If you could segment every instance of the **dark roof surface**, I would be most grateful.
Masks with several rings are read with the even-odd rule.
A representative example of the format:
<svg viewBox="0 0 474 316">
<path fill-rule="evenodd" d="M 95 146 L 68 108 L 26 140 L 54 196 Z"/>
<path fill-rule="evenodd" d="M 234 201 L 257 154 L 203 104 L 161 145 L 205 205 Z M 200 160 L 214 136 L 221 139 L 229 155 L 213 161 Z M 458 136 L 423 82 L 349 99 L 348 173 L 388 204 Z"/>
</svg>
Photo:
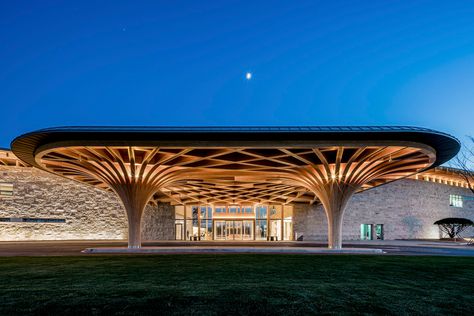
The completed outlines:
<svg viewBox="0 0 474 316">
<path fill-rule="evenodd" d="M 28 133 L 15 138 L 11 144 L 12 150 L 18 158 L 32 165 L 36 165 L 34 158 L 37 149 L 43 146 L 55 147 L 88 145 L 93 146 L 181 146 L 185 147 L 228 146 L 247 146 L 251 143 L 256 146 L 264 146 L 268 144 L 298 144 L 323 142 L 329 146 L 332 142 L 336 145 L 343 142 L 414 142 L 430 146 L 436 150 L 437 158 L 433 166 L 438 166 L 455 156 L 461 147 L 459 141 L 451 135 L 426 128 L 403 126 L 273 126 L 200 127 L 84 127 L 59 127 L 43 129 Z"/>
<path fill-rule="evenodd" d="M 115 131 L 119 132 L 123 131 L 172 132 L 245 132 L 251 131 L 264 132 L 305 132 L 309 131 L 316 132 L 339 131 L 350 131 L 354 132 L 361 131 L 365 132 L 386 131 L 422 131 L 433 132 L 441 134 L 450 135 L 429 129 L 420 127 L 404 126 L 66 126 L 62 127 L 56 127 L 41 129 L 31 133 L 45 132 L 84 131 L 88 132 L 93 131 L 98 131 L 102 132 L 111 131 Z"/>
</svg>

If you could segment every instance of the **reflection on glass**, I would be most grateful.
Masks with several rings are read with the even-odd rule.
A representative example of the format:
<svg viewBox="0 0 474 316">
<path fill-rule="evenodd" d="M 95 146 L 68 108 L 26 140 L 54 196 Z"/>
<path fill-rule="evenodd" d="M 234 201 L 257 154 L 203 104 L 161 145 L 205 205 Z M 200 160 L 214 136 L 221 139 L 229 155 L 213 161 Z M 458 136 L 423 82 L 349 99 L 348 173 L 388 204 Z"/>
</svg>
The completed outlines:
<svg viewBox="0 0 474 316">
<path fill-rule="evenodd" d="M 184 236 L 183 232 L 184 230 L 184 220 L 178 220 L 176 221 L 175 222 L 175 239 L 178 240 L 183 240 Z"/>
<path fill-rule="evenodd" d="M 242 221 L 227 221 L 226 224 L 226 226 L 228 229 L 227 239 L 230 240 L 242 240 Z"/>
<path fill-rule="evenodd" d="M 198 236 L 198 228 L 197 226 L 193 226 L 193 220 L 186 220 L 186 229 L 185 236 L 186 240 L 192 240 L 193 238 Z"/>
<path fill-rule="evenodd" d="M 292 221 L 290 217 L 290 219 L 286 218 L 284 220 L 284 240 L 293 240 L 292 231 Z"/>
<path fill-rule="evenodd" d="M 183 240 L 185 239 L 184 230 L 184 215 L 185 207 L 181 205 L 177 205 L 179 206 L 175 206 L 175 239 L 178 240 Z"/>
<path fill-rule="evenodd" d="M 267 221 L 266 219 L 264 220 L 256 220 L 255 236 L 257 240 L 267 240 Z"/>
<path fill-rule="evenodd" d="M 224 206 L 218 206 L 216 207 L 215 208 L 215 213 L 225 213 L 226 211 L 226 207 Z"/>
<path fill-rule="evenodd" d="M 284 226 L 284 234 L 283 239 L 286 240 L 293 240 L 293 220 L 292 222 L 293 214 L 293 207 L 289 205 L 285 205 L 283 208 Z"/>
<path fill-rule="evenodd" d="M 383 230 L 383 224 L 377 224 L 375 225 L 375 229 L 376 239 L 378 240 L 382 240 L 384 239 Z"/>
<path fill-rule="evenodd" d="M 270 240 L 275 241 L 281 240 L 281 220 L 270 220 Z"/>
<path fill-rule="evenodd" d="M 198 207 L 192 207 L 192 214 L 193 226 L 197 226 L 198 224 Z"/>
<path fill-rule="evenodd" d="M 216 230 L 215 239 L 218 240 L 224 240 L 226 239 L 225 228 L 225 221 L 216 221 L 215 224 L 216 227 L 215 232 Z"/>
<path fill-rule="evenodd" d="M 205 219 L 211 219 L 212 217 L 212 208 L 208 206 L 201 206 L 200 209 L 200 218 Z"/>
<path fill-rule="evenodd" d="M 230 206 L 229 209 L 229 213 L 236 214 L 236 213 L 240 213 L 240 207 L 236 206 Z"/>
<path fill-rule="evenodd" d="M 241 205 L 203 205 L 175 206 L 175 238 L 178 240 L 255 240 L 293 240 L 293 207 L 290 205 L 259 205 L 253 206 L 246 204 Z"/>
<path fill-rule="evenodd" d="M 200 233 L 200 240 L 212 240 L 212 220 L 201 220 Z"/>
<path fill-rule="evenodd" d="M 259 219 L 266 219 L 267 217 L 267 207 L 265 206 L 257 206 L 256 209 L 256 218 Z"/>
<path fill-rule="evenodd" d="M 361 224 L 361 240 L 372 240 L 372 224 Z"/>
<path fill-rule="evenodd" d="M 253 221 L 243 221 L 243 233 L 242 233 L 244 241 L 245 240 L 252 240 L 253 238 Z"/>
</svg>

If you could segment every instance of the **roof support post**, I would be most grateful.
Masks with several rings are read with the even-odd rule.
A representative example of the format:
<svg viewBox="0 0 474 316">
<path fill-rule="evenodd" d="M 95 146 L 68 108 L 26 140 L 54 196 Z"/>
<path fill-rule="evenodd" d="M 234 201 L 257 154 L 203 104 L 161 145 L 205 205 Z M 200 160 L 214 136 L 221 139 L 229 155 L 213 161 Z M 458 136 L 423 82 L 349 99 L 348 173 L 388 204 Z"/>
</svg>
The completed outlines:
<svg viewBox="0 0 474 316">
<path fill-rule="evenodd" d="M 348 184 L 342 183 L 332 182 L 321 188 L 317 194 L 324 208 L 328 223 L 328 248 L 333 249 L 342 249 L 342 226 L 344 213 L 348 202 L 355 192 L 357 188 Z"/>
<path fill-rule="evenodd" d="M 156 190 L 153 186 L 141 184 L 116 184 L 111 186 L 120 198 L 125 208 L 128 221 L 128 248 L 141 248 L 141 225 L 144 209 Z"/>
<path fill-rule="evenodd" d="M 360 187 L 359 185 L 345 182 L 335 178 L 329 178 L 322 182 L 314 183 L 311 187 L 312 192 L 316 195 L 323 206 L 328 223 L 328 249 L 342 249 L 342 223 L 347 204 L 353 195 Z"/>
</svg>

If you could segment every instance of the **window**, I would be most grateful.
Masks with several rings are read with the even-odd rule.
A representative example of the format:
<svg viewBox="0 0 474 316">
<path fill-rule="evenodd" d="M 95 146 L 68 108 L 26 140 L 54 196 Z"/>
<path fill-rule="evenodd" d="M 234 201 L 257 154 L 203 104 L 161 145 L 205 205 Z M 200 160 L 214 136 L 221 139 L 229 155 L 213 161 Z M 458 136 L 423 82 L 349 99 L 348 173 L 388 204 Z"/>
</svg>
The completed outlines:
<svg viewBox="0 0 474 316">
<path fill-rule="evenodd" d="M 178 240 L 184 240 L 184 233 L 185 211 L 185 207 L 182 205 L 178 205 L 176 206 L 175 207 L 175 239 Z"/>
<path fill-rule="evenodd" d="M 458 195 L 451 195 L 450 194 L 449 199 L 450 206 L 462 208 L 463 206 L 463 200 L 462 196 Z"/>
<path fill-rule="evenodd" d="M 253 208 L 251 207 L 245 207 L 244 210 L 245 208 L 245 213 L 249 214 L 252 213 L 253 213 Z"/>
<path fill-rule="evenodd" d="M 267 217 L 267 207 L 265 206 L 257 206 L 256 209 L 256 218 L 259 219 L 266 219 Z"/>
<path fill-rule="evenodd" d="M 240 213 L 240 207 L 236 206 L 230 206 L 229 209 L 229 213 Z"/>
<path fill-rule="evenodd" d="M 372 240 L 372 224 L 361 224 L 360 228 L 361 236 L 361 240 Z"/>
<path fill-rule="evenodd" d="M 212 217 L 212 208 L 208 206 L 201 206 L 200 209 L 200 218 L 203 219 L 211 219 Z"/>
<path fill-rule="evenodd" d="M 384 239 L 384 235 L 383 224 L 375 224 L 375 236 L 377 240 L 382 240 Z"/>
<path fill-rule="evenodd" d="M 226 213 L 226 207 L 224 206 L 219 206 L 215 207 L 215 213 Z"/>
<path fill-rule="evenodd" d="M 0 183 L 0 197 L 9 197 L 13 195 L 13 184 L 9 183 Z"/>
</svg>

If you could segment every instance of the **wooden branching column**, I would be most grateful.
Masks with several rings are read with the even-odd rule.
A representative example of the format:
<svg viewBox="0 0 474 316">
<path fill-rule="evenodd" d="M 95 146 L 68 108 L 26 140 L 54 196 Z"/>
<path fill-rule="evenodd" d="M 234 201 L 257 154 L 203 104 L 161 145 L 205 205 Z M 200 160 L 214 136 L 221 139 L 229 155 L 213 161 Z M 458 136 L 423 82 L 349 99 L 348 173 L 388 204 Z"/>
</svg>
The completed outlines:
<svg viewBox="0 0 474 316">
<path fill-rule="evenodd" d="M 335 147 L 332 151 L 322 150 L 318 148 L 312 149 L 319 160 L 319 163 L 310 165 L 299 172 L 299 177 L 306 186 L 313 191 L 323 206 L 328 222 L 328 247 L 332 249 L 342 249 L 342 223 L 347 204 L 351 198 L 356 192 L 382 184 L 386 182 L 404 177 L 426 167 L 435 157 L 427 151 L 411 147 L 389 146 L 368 147 L 357 148 Z"/>
<path fill-rule="evenodd" d="M 146 206 L 157 189 L 151 185 L 147 184 L 135 184 L 131 183 L 129 184 L 115 184 L 110 185 L 120 198 L 124 206 L 127 215 L 128 223 L 128 248 L 141 248 L 141 230 L 143 213 Z"/>
<path fill-rule="evenodd" d="M 158 153 L 158 149 L 152 148 L 116 147 L 67 147 L 57 152 L 53 152 L 43 155 L 43 159 L 48 168 L 76 180 L 114 191 L 123 203 L 128 218 L 128 248 L 141 248 L 141 229 L 143 212 L 150 200 L 163 184 L 172 179 L 172 174 L 177 168 L 163 164 L 171 157 Z"/>
<path fill-rule="evenodd" d="M 434 149 L 417 144 L 402 144 L 398 141 L 396 145 L 360 145 L 332 146 L 251 148 L 235 147 L 200 148 L 182 147 L 93 146 L 58 147 L 41 151 L 34 157 L 39 166 L 53 173 L 103 189 L 114 191 L 120 198 L 126 210 L 129 226 L 129 248 L 141 247 L 141 222 L 144 209 L 151 199 L 174 204 L 231 203 L 273 203 L 286 204 L 298 202 L 315 203 L 318 199 L 324 207 L 328 222 L 328 239 L 330 248 L 341 249 L 342 224 L 344 212 L 348 202 L 354 193 L 411 175 L 431 165 L 435 159 Z"/>
</svg>

